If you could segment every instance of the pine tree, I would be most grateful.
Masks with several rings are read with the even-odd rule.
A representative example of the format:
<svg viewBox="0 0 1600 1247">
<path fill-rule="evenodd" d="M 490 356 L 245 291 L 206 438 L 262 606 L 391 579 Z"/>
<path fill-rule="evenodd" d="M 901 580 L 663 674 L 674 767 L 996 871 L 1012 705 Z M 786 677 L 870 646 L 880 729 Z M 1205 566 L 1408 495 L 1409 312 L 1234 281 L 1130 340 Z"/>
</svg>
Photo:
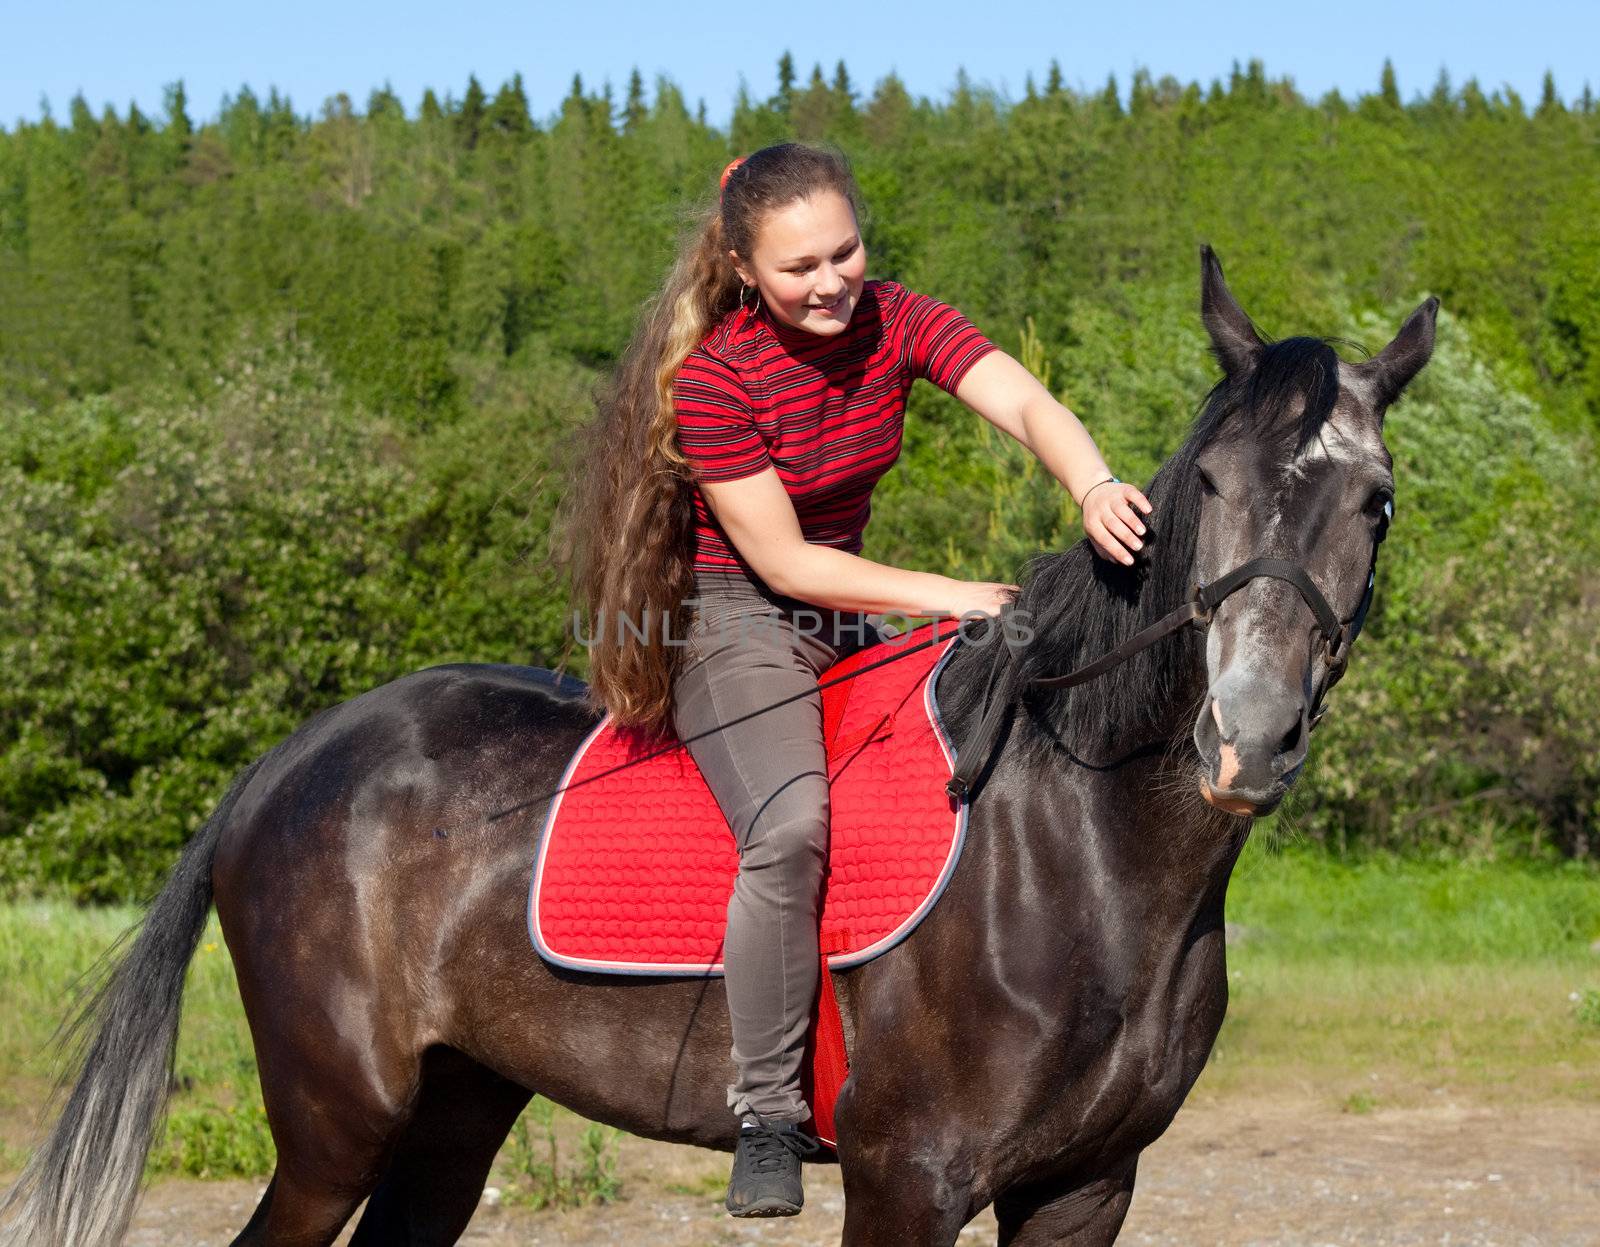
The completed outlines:
<svg viewBox="0 0 1600 1247">
<path fill-rule="evenodd" d="M 265 124 L 259 101 L 248 85 L 243 85 L 235 99 L 224 103 L 219 119 L 219 127 L 227 149 L 234 161 L 259 162 L 264 153 Z"/>
<path fill-rule="evenodd" d="M 370 92 L 365 115 L 370 119 L 404 120 L 404 107 L 392 88 L 391 83 L 386 79 L 382 88 Z"/>
<path fill-rule="evenodd" d="M 1133 115 L 1138 116 L 1150 110 L 1154 102 L 1154 92 L 1151 77 L 1148 70 L 1142 67 L 1135 70 L 1130 89 L 1129 111 Z"/>
<path fill-rule="evenodd" d="M 291 97 L 279 94 L 275 86 L 269 89 L 269 96 L 263 116 L 263 158 L 268 162 L 278 161 L 294 150 L 302 131 L 300 120 L 294 112 Z"/>
<path fill-rule="evenodd" d="M 843 59 L 839 59 L 836 64 L 832 86 L 833 92 L 837 102 L 845 109 L 854 110 L 856 103 L 854 89 Z"/>
<path fill-rule="evenodd" d="M 1064 87 L 1063 76 L 1058 59 L 1052 58 L 1049 68 L 1045 92 L 1047 96 L 1053 99 L 1058 97 L 1063 93 Z"/>
<path fill-rule="evenodd" d="M 529 107 L 520 72 L 516 72 L 510 82 L 501 86 L 485 114 L 484 124 L 487 132 L 518 142 L 526 138 L 533 132 L 533 126 L 529 113 Z"/>
<path fill-rule="evenodd" d="M 958 66 L 955 85 L 952 92 L 950 106 L 952 119 L 960 130 L 965 131 L 972 123 L 974 112 L 974 102 L 969 75 L 963 66 Z"/>
<path fill-rule="evenodd" d="M 1434 110 L 1439 113 L 1447 113 L 1454 110 L 1452 87 L 1447 67 L 1441 66 L 1440 71 L 1429 101 Z"/>
<path fill-rule="evenodd" d="M 1100 95 L 1100 105 L 1109 117 L 1122 117 L 1123 111 L 1115 73 L 1108 75 L 1107 83 Z"/>
<path fill-rule="evenodd" d="M 166 127 L 178 138 L 187 139 L 193 134 L 193 125 L 186 111 L 186 95 L 182 79 L 164 88 L 164 104 L 167 117 Z"/>
<path fill-rule="evenodd" d="M 1380 97 L 1384 105 L 1397 110 L 1402 106 L 1395 72 L 1391 59 L 1385 58 L 1380 80 Z"/>
<path fill-rule="evenodd" d="M 623 116 L 623 133 L 628 134 L 636 133 L 647 116 L 647 110 L 641 73 L 636 65 L 631 71 Z"/>
<path fill-rule="evenodd" d="M 419 110 L 419 118 L 426 123 L 436 123 L 442 120 L 444 114 L 433 88 L 429 87 L 425 89 Z"/>
<path fill-rule="evenodd" d="M 780 59 L 778 66 L 778 91 L 773 102 L 774 108 L 787 117 L 793 101 L 795 76 L 794 62 L 790 52 L 786 50 Z"/>
<path fill-rule="evenodd" d="M 1543 77 L 1541 99 L 1535 115 L 1542 117 L 1554 117 L 1565 113 L 1565 107 L 1557 91 L 1553 74 L 1548 68 Z"/>
<path fill-rule="evenodd" d="M 819 63 L 814 66 L 807 88 L 794 97 L 790 114 L 795 133 L 803 141 L 816 141 L 830 132 L 834 118 L 834 100 Z"/>
<path fill-rule="evenodd" d="M 187 102 L 182 79 L 164 88 L 164 105 L 165 117 L 159 145 L 160 159 L 164 168 L 168 170 L 177 169 L 187 162 L 193 143 L 193 125 L 187 113 Z"/>
<path fill-rule="evenodd" d="M 1260 102 L 1266 100 L 1268 93 L 1264 64 L 1260 58 L 1252 58 L 1248 62 L 1244 81 L 1247 98 L 1254 102 Z"/>
<path fill-rule="evenodd" d="M 77 138 L 85 142 L 91 142 L 99 137 L 100 127 L 80 89 L 72 98 L 69 108 L 71 130 Z"/>
<path fill-rule="evenodd" d="M 902 140 L 913 111 L 911 99 L 903 83 L 893 71 L 878 81 L 872 98 L 865 109 L 864 122 L 869 141 L 878 146 L 889 146 Z"/>
<path fill-rule="evenodd" d="M 455 119 L 458 141 L 463 149 L 471 151 L 476 148 L 484 122 L 487 108 L 485 92 L 474 74 L 470 74 L 466 92 L 460 110 Z"/>
</svg>

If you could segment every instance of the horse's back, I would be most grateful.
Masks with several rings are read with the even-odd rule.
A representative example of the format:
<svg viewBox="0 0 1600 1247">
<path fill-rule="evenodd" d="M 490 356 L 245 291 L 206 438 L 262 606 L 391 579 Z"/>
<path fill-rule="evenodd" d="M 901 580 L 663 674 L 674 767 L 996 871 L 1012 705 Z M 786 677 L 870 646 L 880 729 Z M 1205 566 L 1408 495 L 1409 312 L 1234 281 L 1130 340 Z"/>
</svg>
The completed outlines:
<svg viewBox="0 0 1600 1247">
<path fill-rule="evenodd" d="M 354 877 L 381 860 L 390 874 L 394 864 L 416 854 L 420 840 L 448 843 L 452 836 L 485 839 L 526 856 L 528 847 L 511 833 L 544 806 L 539 794 L 554 788 L 571 754 L 601 716 L 586 700 L 584 682 L 543 668 L 498 663 L 454 663 L 418 670 L 314 714 L 266 756 L 239 798 L 220 840 L 214 874 L 221 909 L 231 878 L 246 879 L 253 891 L 263 879 Z M 532 801 L 525 814 L 503 821 L 488 821 L 489 814 Z"/>
</svg>

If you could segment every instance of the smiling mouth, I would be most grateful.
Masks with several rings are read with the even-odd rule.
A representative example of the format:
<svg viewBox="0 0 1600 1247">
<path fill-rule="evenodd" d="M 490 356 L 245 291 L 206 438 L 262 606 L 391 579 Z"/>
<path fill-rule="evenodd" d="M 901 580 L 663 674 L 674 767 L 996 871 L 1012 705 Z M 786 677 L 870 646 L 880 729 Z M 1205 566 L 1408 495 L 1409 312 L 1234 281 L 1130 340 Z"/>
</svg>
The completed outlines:
<svg viewBox="0 0 1600 1247">
<path fill-rule="evenodd" d="M 813 309 L 825 312 L 835 312 L 842 309 L 846 301 L 846 296 L 842 294 L 835 302 L 826 304 L 818 304 L 810 305 Z"/>
</svg>

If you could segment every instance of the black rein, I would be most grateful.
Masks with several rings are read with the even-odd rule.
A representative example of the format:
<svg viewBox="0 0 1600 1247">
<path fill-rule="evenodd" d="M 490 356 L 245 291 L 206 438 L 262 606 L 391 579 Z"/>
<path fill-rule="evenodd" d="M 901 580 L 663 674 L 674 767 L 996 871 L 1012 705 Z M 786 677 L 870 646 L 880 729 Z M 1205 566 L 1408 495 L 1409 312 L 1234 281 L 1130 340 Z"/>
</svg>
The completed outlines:
<svg viewBox="0 0 1600 1247">
<path fill-rule="evenodd" d="M 1344 673 L 1350 649 L 1364 622 L 1374 593 L 1377 552 L 1386 534 L 1390 508 L 1380 524 L 1374 543 L 1366 590 L 1352 619 L 1342 623 L 1308 573 L 1297 564 L 1269 557 L 1253 558 L 1206 585 L 1198 586 L 1191 599 L 1096 660 L 1063 675 L 1029 679 L 1027 688 L 1068 688 L 1099 677 L 1161 639 L 1191 623 L 1207 628 L 1221 603 L 1253 579 L 1267 576 L 1293 585 L 1312 612 L 1322 632 L 1329 675 L 1318 692 L 1309 719 L 1313 730 L 1326 714 L 1325 695 Z M 961 744 L 946 791 L 959 801 L 971 801 L 974 780 L 992 754 L 1009 702 L 1005 697 L 989 701 L 975 733 Z M 1013 606 L 1003 603 L 997 625 L 1007 646 L 1003 661 L 1020 664 L 1023 648 L 1008 627 Z"/>
</svg>

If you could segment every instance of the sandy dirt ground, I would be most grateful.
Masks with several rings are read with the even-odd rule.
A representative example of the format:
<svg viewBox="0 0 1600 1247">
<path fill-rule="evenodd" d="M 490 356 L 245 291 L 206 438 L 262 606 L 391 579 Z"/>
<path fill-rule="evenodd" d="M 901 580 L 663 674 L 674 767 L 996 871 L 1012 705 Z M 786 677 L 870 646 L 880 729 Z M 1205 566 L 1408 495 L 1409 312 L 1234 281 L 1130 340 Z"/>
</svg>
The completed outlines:
<svg viewBox="0 0 1600 1247">
<path fill-rule="evenodd" d="M 1499 1109 L 1443 1106 L 1347 1114 L 1315 1103 L 1229 1101 L 1189 1106 L 1143 1160 L 1133 1206 L 1119 1243 L 1179 1247 L 1410 1247 L 1587 1247 L 1600 1244 L 1600 1105 Z M 799 1218 L 744 1222 L 726 1217 L 719 1203 L 729 1160 L 720 1154 L 626 1138 L 620 1152 L 623 1198 L 610 1206 L 538 1213 L 484 1202 L 460 1241 L 480 1247 L 609 1245 L 679 1247 L 753 1243 L 817 1245 L 839 1243 L 843 1214 L 842 1190 L 836 1168 L 807 1168 L 807 1210 Z M 225 1247 L 253 1208 L 263 1183 L 165 1180 L 149 1188 L 139 1208 L 129 1247 Z M 986 1212 L 962 1232 L 960 1244 L 978 1247 L 996 1242 L 993 1214 Z"/>
</svg>

